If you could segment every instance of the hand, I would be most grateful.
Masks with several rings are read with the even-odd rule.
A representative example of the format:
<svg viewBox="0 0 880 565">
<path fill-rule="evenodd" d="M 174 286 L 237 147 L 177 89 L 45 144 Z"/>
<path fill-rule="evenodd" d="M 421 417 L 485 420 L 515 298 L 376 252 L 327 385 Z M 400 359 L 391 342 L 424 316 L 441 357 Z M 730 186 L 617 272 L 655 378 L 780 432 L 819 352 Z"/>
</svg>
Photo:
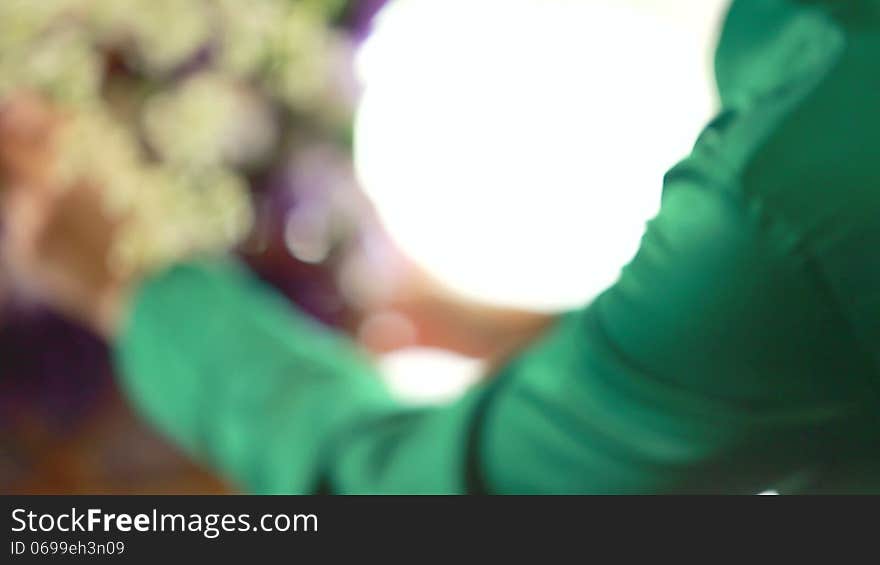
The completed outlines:
<svg viewBox="0 0 880 565">
<path fill-rule="evenodd" d="M 103 201 L 100 189 L 84 180 L 73 186 L 59 187 L 53 183 L 51 172 L 55 157 L 53 142 L 64 117 L 35 95 L 23 94 L 6 101 L 0 109 L 0 177 L 3 187 L 1 212 L 4 231 L 2 241 L 3 260 L 17 287 L 109 338 L 116 334 L 123 312 L 131 280 L 111 270 L 107 258 L 120 224 L 119 220 L 111 221 L 103 211 Z"/>
<path fill-rule="evenodd" d="M 415 346 L 445 349 L 470 357 L 484 359 L 492 366 L 500 365 L 539 337 L 557 318 L 553 314 L 485 304 L 467 298 L 448 288 L 399 251 L 387 236 L 383 241 L 387 248 L 385 253 L 379 254 L 384 260 L 378 263 L 364 266 L 357 277 L 349 277 L 370 287 L 382 289 L 367 305 L 357 332 L 358 342 L 375 353 L 384 353 Z"/>
<path fill-rule="evenodd" d="M 418 279 L 422 283 L 397 299 L 396 308 L 415 323 L 421 344 L 455 351 L 467 356 L 484 359 L 493 368 L 499 367 L 542 335 L 557 318 L 552 314 L 481 303 L 455 293 L 429 277 Z"/>
</svg>

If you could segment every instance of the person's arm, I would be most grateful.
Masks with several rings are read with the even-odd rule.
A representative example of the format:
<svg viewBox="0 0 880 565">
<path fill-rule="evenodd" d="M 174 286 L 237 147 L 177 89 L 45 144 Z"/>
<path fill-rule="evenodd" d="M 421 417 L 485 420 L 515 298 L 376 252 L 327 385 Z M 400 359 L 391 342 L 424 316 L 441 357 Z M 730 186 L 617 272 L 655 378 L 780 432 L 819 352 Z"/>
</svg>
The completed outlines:
<svg viewBox="0 0 880 565">
<path fill-rule="evenodd" d="M 235 267 L 224 263 L 182 265 L 145 284 L 138 294 L 132 316 L 118 346 L 128 389 L 143 410 L 174 438 L 250 490 L 261 492 L 311 492 L 321 487 L 333 492 L 673 492 L 704 489 L 756 491 L 795 474 L 819 459 L 858 410 L 852 383 L 834 383 L 827 376 L 864 374 L 864 359 L 853 353 L 845 325 L 809 268 L 809 259 L 774 234 L 776 226 L 738 198 L 710 191 L 686 174 L 668 186 L 661 214 L 653 221 L 639 253 L 617 284 L 586 309 L 566 315 L 542 340 L 510 363 L 493 382 L 477 388 L 451 406 L 410 410 L 390 403 L 364 359 L 345 341 L 313 325 Z"/>
</svg>

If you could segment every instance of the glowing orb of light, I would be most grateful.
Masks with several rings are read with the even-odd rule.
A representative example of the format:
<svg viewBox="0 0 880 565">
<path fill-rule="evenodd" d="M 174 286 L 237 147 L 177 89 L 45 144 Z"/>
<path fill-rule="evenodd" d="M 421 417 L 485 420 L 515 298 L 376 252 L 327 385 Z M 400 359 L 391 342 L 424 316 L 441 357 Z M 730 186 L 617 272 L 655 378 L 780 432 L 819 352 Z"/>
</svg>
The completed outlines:
<svg viewBox="0 0 880 565">
<path fill-rule="evenodd" d="M 454 288 L 486 301 L 545 309 L 563 308 L 582 304 L 611 283 L 636 250 L 646 221 L 658 210 L 663 172 L 686 154 L 715 105 L 709 70 L 709 55 L 723 0 L 397 0 L 382 12 L 358 59 L 365 91 L 356 122 L 356 165 L 361 179 L 393 237 L 418 262 Z"/>
</svg>

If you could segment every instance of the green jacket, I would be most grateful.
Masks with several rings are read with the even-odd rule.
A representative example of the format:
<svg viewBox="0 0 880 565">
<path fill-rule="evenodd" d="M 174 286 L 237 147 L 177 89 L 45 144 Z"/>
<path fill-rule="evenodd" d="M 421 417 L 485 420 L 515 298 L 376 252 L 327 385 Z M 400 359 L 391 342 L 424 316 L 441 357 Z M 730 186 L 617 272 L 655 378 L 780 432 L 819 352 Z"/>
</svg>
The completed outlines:
<svg viewBox="0 0 880 565">
<path fill-rule="evenodd" d="M 447 406 L 415 409 L 397 405 L 380 385 L 369 362 L 345 339 L 322 330 L 231 262 L 201 262 L 175 267 L 142 285 L 117 351 L 127 389 L 146 415 L 174 439 L 249 490 L 261 493 L 626 493 L 803 491 L 880 491 L 880 113 L 880 0 L 737 0 L 729 12 L 716 57 L 716 73 L 723 109 L 700 135 L 692 154 L 666 174 L 661 211 L 649 224 L 639 252 L 615 284 L 584 309 L 566 314 L 543 338 L 508 364 L 494 379 Z"/>
</svg>

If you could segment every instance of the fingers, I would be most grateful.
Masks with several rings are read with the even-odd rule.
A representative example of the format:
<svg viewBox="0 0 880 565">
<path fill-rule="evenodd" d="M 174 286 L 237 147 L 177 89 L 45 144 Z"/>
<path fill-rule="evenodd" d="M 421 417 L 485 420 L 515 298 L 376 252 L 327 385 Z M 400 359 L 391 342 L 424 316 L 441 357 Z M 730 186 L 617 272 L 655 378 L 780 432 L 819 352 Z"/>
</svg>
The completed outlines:
<svg viewBox="0 0 880 565">
<path fill-rule="evenodd" d="M 61 120 L 58 114 L 40 98 L 27 94 L 18 94 L 5 99 L 0 105 L 0 176 L 7 187 L 13 189 L 27 187 L 33 189 L 43 187 L 48 183 L 54 149 L 53 145 L 54 135 Z"/>
<path fill-rule="evenodd" d="M 39 278 L 35 276 L 39 259 L 39 250 L 41 235 L 45 232 L 48 214 L 44 193 L 36 191 L 16 190 L 4 192 L 2 200 L 2 219 L 3 225 L 2 250 L 4 265 L 15 287 L 26 294 L 36 297 L 40 294 L 39 289 L 34 286 L 39 284 Z"/>
<path fill-rule="evenodd" d="M 2 242 L 5 263 L 16 279 L 21 279 L 30 270 L 38 251 L 39 234 L 44 230 L 49 204 L 45 199 L 48 192 L 34 188 L 42 185 L 48 181 L 48 172 L 51 166 L 51 140 L 55 122 L 49 107 L 38 97 L 19 92 L 0 101 L 0 182 L 4 190 L 0 201 L 4 234 Z"/>
</svg>

